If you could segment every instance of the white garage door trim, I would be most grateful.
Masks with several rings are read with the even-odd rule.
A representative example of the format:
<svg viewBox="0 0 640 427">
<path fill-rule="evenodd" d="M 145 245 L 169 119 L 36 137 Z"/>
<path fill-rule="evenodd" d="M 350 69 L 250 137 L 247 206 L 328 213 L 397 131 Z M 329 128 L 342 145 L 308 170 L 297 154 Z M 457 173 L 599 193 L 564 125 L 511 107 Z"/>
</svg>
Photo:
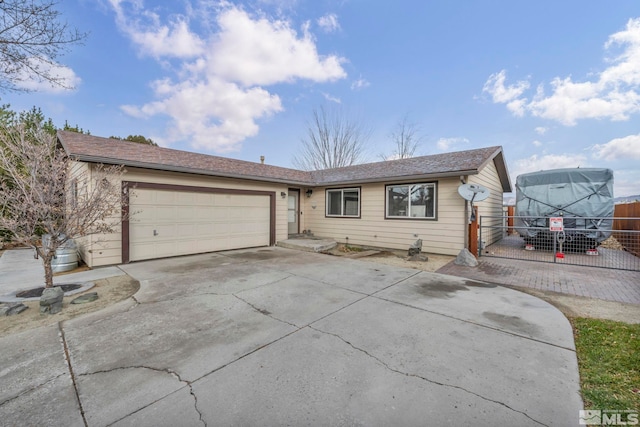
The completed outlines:
<svg viewBox="0 0 640 427">
<path fill-rule="evenodd" d="M 275 245 L 275 192 L 255 190 L 248 190 L 191 186 L 152 183 L 144 182 L 123 181 L 122 186 L 123 190 L 122 253 L 122 262 L 127 263 L 131 261 L 131 225 L 129 220 L 130 196 L 130 190 L 155 190 L 179 192 L 215 194 L 253 196 L 265 196 L 269 197 L 269 245 Z M 135 220 L 135 212 L 133 212 L 133 217 Z"/>
</svg>

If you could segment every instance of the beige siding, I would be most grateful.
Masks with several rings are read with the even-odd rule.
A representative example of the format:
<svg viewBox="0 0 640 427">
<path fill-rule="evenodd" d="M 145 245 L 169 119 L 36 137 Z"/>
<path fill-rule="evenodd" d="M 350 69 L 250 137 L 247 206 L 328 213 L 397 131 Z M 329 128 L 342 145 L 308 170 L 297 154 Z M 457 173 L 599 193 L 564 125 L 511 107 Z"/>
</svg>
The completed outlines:
<svg viewBox="0 0 640 427">
<path fill-rule="evenodd" d="M 157 171 L 135 168 L 128 168 L 123 179 L 127 181 L 202 187 L 253 190 L 275 192 L 276 208 L 276 241 L 286 239 L 287 235 L 287 199 L 281 197 L 281 192 L 288 192 L 288 185 L 282 184 L 264 183 L 253 181 L 212 177 L 173 172 Z M 122 262 L 122 241 L 121 232 L 109 235 L 91 236 L 83 249 L 83 254 L 87 254 L 85 261 L 90 267 L 118 264 Z M 135 218 L 134 211 L 131 218 Z"/>
<path fill-rule="evenodd" d="M 87 187 L 91 184 L 90 179 L 91 169 L 89 164 L 81 162 L 72 161 L 70 164 L 69 185 L 75 181 L 76 187 L 79 195 L 84 191 L 89 191 Z M 92 254 L 90 251 L 92 237 L 90 236 L 77 238 L 75 240 L 78 245 L 78 249 L 81 257 L 87 265 L 92 266 Z M 68 192 L 72 191 L 70 186 Z"/>
<path fill-rule="evenodd" d="M 347 242 L 353 244 L 386 248 L 405 249 L 419 238 L 423 240 L 423 251 L 433 253 L 456 255 L 464 246 L 464 200 L 457 194 L 458 178 L 441 180 L 437 184 L 437 220 L 385 219 L 385 184 L 369 184 L 361 186 L 361 218 L 325 218 L 325 188 L 315 188 L 311 198 L 303 198 L 304 203 L 303 207 L 304 229 L 310 229 L 317 236 L 331 238 L 343 243 Z"/>
<path fill-rule="evenodd" d="M 482 223 L 482 239 L 487 246 L 499 240 L 503 237 L 504 230 L 500 227 L 503 225 L 502 217 L 503 213 L 503 192 L 498 173 L 493 160 L 477 175 L 469 176 L 469 183 L 475 184 L 479 184 L 489 189 L 490 193 L 489 198 L 476 204 L 480 216 L 484 216 Z"/>
<path fill-rule="evenodd" d="M 457 191 L 460 182 L 458 177 L 437 180 L 437 220 L 385 219 L 385 183 L 361 185 L 361 218 L 325 218 L 325 187 L 314 188 L 311 198 L 305 195 L 306 187 L 300 187 L 300 231 L 309 230 L 317 236 L 331 238 L 344 243 L 386 248 L 406 249 L 418 238 L 423 239 L 423 251 L 433 253 L 455 255 L 464 247 L 467 220 L 465 216 L 465 203 Z M 289 193 L 287 184 L 265 183 L 247 180 L 220 178 L 173 172 L 157 171 L 128 167 L 124 179 L 128 181 L 203 187 L 267 191 L 276 193 L 276 207 L 275 242 L 287 239 L 287 197 L 281 197 L 281 193 Z M 91 267 L 122 263 L 121 232 L 109 235 L 93 236 L 80 240 L 83 259 Z M 502 215 L 502 192 L 495 164 L 491 161 L 478 176 L 469 176 L 469 182 L 483 185 L 490 189 L 491 195 L 488 200 L 478 203 L 481 215 Z M 79 175 L 90 173 L 90 168 L 85 164 L 74 165 Z M 488 244 L 498 238 L 498 233 L 482 237 Z"/>
</svg>

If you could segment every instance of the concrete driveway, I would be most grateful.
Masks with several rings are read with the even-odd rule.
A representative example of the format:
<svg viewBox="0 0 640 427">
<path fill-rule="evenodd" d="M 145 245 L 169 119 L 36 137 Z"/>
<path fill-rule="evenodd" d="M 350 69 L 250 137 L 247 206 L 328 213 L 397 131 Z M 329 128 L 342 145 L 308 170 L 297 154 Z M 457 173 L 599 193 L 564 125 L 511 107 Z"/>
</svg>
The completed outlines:
<svg viewBox="0 0 640 427">
<path fill-rule="evenodd" d="M 63 323 L 0 338 L 0 419 L 4 425 L 126 426 L 325 425 L 577 425 L 582 403 L 571 326 L 558 310 L 537 298 L 506 288 L 443 275 L 279 248 L 263 248 L 135 263 L 119 267 L 142 284 L 134 299 Z"/>
</svg>

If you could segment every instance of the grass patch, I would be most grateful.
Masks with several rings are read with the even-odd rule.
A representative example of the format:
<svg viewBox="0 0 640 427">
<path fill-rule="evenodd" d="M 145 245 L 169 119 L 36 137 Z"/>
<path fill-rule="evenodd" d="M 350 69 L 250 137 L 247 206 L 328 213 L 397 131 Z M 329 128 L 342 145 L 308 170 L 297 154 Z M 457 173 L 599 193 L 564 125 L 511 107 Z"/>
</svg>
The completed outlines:
<svg viewBox="0 0 640 427">
<path fill-rule="evenodd" d="M 351 253 L 356 252 L 360 252 L 364 251 L 364 249 L 360 247 L 347 244 L 343 244 L 345 245 L 340 245 L 338 249 L 339 249 L 340 252 Z"/>
<path fill-rule="evenodd" d="M 583 318 L 573 318 L 573 322 L 582 393 L 585 409 L 630 410 L 640 411 L 640 324 L 629 324 L 607 320 Z"/>
</svg>

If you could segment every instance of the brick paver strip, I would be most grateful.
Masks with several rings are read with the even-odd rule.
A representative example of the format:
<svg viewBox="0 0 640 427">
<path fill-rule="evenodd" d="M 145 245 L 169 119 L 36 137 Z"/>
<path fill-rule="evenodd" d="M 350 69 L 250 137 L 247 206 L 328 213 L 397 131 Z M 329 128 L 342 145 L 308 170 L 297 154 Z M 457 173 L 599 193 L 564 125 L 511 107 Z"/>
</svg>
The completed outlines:
<svg viewBox="0 0 640 427">
<path fill-rule="evenodd" d="M 477 267 L 458 266 L 451 262 L 439 269 L 437 273 L 445 274 L 504 285 L 531 288 L 543 290 L 633 304 L 640 304 L 640 272 L 593 267 L 589 267 L 498 258 L 481 258 Z"/>
</svg>

